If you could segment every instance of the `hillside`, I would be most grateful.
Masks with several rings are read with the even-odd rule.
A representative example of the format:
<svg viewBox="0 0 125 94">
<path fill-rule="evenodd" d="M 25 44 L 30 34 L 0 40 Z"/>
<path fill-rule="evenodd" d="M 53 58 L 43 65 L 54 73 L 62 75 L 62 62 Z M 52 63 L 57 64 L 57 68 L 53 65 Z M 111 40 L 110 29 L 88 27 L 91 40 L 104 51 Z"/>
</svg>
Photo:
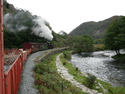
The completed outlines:
<svg viewBox="0 0 125 94">
<path fill-rule="evenodd" d="M 5 0 L 4 1 L 3 12 L 4 18 L 3 16 L 4 30 L 4 48 L 22 48 L 23 43 L 28 42 L 37 42 L 44 43 L 49 42 L 53 43 L 53 46 L 56 47 L 62 47 L 67 46 L 70 36 L 68 36 L 67 34 L 65 35 L 66 36 L 57 34 L 52 30 L 52 26 L 51 28 L 50 23 L 43 19 L 43 18 L 36 15 L 32 15 L 32 13 L 31 13 L 27 10 L 20 9 L 16 9 L 12 4 L 10 4 Z"/>
<path fill-rule="evenodd" d="M 3 5 L 3 14 L 5 15 L 7 13 L 12 13 L 16 12 L 16 11 L 15 7 L 11 4 L 10 4 L 6 1 L 4 0 Z"/>
<path fill-rule="evenodd" d="M 105 20 L 97 22 L 92 21 L 83 23 L 81 24 L 69 33 L 69 35 L 74 36 L 82 36 L 80 35 L 86 34 L 92 36 L 94 40 L 95 39 L 102 38 L 105 33 L 106 30 L 111 21 L 112 21 L 117 17 L 119 19 L 123 16 L 114 16 L 112 17 L 111 17 Z"/>
</svg>

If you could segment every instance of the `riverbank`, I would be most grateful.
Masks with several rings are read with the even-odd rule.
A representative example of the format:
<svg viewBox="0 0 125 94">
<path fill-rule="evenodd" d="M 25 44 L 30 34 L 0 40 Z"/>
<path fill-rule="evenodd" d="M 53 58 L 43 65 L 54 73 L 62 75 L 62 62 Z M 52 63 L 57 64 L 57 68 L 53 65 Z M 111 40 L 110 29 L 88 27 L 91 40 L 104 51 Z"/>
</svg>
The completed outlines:
<svg viewBox="0 0 125 94">
<path fill-rule="evenodd" d="M 35 83 L 35 87 L 39 90 L 39 93 L 46 94 L 65 94 L 63 93 L 68 94 L 84 94 L 86 93 L 82 92 L 82 90 L 78 88 L 77 87 L 72 85 L 72 83 L 64 79 L 58 74 L 55 61 L 56 61 L 56 58 L 58 54 L 54 54 L 56 55 L 53 55 L 50 57 L 46 59 L 42 60 L 42 62 L 38 63 L 36 62 L 35 66 L 33 70 L 34 70 Z"/>
<path fill-rule="evenodd" d="M 76 66 L 72 64 L 64 58 L 64 55 L 61 55 L 60 58 L 61 62 L 64 67 L 68 69 L 68 73 L 73 76 L 73 80 L 74 79 L 79 83 L 84 86 L 81 88 L 85 88 L 83 87 L 88 88 L 88 90 L 92 91 L 96 91 L 96 94 L 100 94 L 105 93 L 108 91 L 106 90 L 102 87 L 100 83 L 98 84 L 97 80 L 96 82 L 96 77 L 85 73 L 86 72 L 82 72 L 76 67 L 74 67 Z"/>
<path fill-rule="evenodd" d="M 62 77 L 58 74 L 55 62 L 56 58 L 58 54 L 57 54 L 55 55 L 54 55 L 49 58 L 44 60 L 40 63 L 36 64 L 36 66 L 34 68 L 35 76 L 34 74 L 35 78 L 35 86 L 39 91 L 41 93 L 50 94 L 48 93 L 53 94 L 60 94 L 65 93 L 70 94 L 68 93 L 77 94 L 85 94 L 82 90 L 72 85 L 72 83 L 64 79 L 62 79 Z M 112 85 L 110 85 L 110 84 L 97 79 L 95 80 L 100 83 L 104 88 L 105 89 L 109 92 L 105 93 L 103 94 L 125 94 L 125 88 L 123 87 L 112 87 Z M 76 78 L 79 82 L 80 80 L 82 84 L 85 84 L 86 82 L 86 77 L 84 76 L 86 76 L 84 72 L 81 75 L 81 71 L 80 73 L 79 70 L 76 66 L 74 69 L 74 67 L 72 68 L 68 68 L 73 75 L 75 79 Z M 101 86 L 96 84 L 96 85 L 92 87 L 95 88 L 99 92 L 103 92 L 103 89 L 102 91 Z M 69 63 L 64 59 L 67 62 L 63 63 L 65 65 L 70 64 L 70 65 L 67 66 L 71 67 L 75 65 L 73 65 Z"/>
<path fill-rule="evenodd" d="M 92 71 L 95 72 L 92 70 L 90 70 L 94 68 L 95 69 L 97 68 L 95 67 L 96 65 L 98 69 L 97 70 L 99 70 L 100 68 L 100 70 L 104 70 L 105 73 L 107 71 L 104 69 L 102 69 L 104 67 L 99 65 L 100 64 L 100 60 L 98 64 L 97 62 L 99 61 L 93 61 L 96 59 L 93 59 L 94 55 L 97 60 L 97 57 L 103 60 L 102 56 L 103 58 L 104 56 L 104 61 L 106 58 L 110 58 L 110 51 L 106 51 L 106 53 L 103 53 L 103 51 L 98 51 L 100 52 L 89 53 L 91 54 L 86 53 L 82 53 L 82 55 L 76 55 L 72 58 L 76 57 L 80 57 L 74 60 L 76 62 L 71 64 L 73 64 L 78 65 L 76 66 L 81 68 L 79 69 L 83 69 L 82 65 L 83 66 L 86 66 L 84 67 L 85 69 L 84 70 Z M 114 87 L 110 84 L 100 80 L 97 79 L 95 80 L 102 84 L 103 87 L 107 90 L 108 90 L 108 94 L 125 94 L 125 87 Z M 90 64 L 90 66 L 89 67 L 85 64 Z M 78 63 L 77 60 L 81 62 L 82 63 Z M 92 61 L 88 62 L 88 60 L 89 59 Z M 106 67 L 108 69 L 109 69 L 107 65 Z M 107 64 L 105 61 L 104 64 Z M 115 54 L 115 52 L 112 53 Z M 113 71 L 115 70 L 113 69 L 112 69 Z M 119 75 L 118 73 L 117 76 Z M 88 59 L 87 57 L 88 55 Z M 84 60 L 84 64 L 83 62 Z M 98 72 L 97 74 L 99 74 Z M 111 73 L 110 75 L 112 75 Z M 103 78 L 103 75 L 102 76 Z"/>
<path fill-rule="evenodd" d="M 104 48 L 104 44 L 93 44 L 93 51 L 91 52 L 97 51 L 101 51 L 106 50 Z M 73 54 L 78 53 L 78 52 L 73 50 L 72 53 Z M 72 49 L 71 48 L 71 50 L 72 50 Z"/>
<path fill-rule="evenodd" d="M 116 55 L 112 56 L 113 59 L 118 60 L 122 60 L 125 64 L 125 54 L 119 54 L 121 55 Z"/>
</svg>

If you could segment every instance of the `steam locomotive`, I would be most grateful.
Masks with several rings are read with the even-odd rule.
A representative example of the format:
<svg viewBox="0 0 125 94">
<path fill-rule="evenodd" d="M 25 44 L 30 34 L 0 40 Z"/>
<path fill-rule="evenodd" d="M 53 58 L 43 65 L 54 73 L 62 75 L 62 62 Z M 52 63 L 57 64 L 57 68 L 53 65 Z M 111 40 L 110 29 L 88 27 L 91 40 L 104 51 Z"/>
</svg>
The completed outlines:
<svg viewBox="0 0 125 94">
<path fill-rule="evenodd" d="M 35 43 L 29 42 L 31 43 L 25 43 L 23 44 L 23 48 L 24 50 L 29 49 L 31 48 L 31 52 L 33 52 L 41 50 L 52 49 L 53 47 L 52 43 L 49 42 L 45 43 Z"/>
</svg>

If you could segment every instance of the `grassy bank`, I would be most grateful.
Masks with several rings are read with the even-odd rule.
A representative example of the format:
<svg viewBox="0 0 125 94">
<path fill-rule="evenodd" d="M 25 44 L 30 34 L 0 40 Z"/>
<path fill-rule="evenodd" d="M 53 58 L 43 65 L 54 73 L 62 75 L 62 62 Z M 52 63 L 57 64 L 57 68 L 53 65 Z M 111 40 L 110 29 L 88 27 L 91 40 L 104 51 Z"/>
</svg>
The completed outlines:
<svg viewBox="0 0 125 94">
<path fill-rule="evenodd" d="M 95 51 L 99 51 L 104 50 L 104 45 L 102 44 L 93 44 L 94 49 L 92 50 Z"/>
<path fill-rule="evenodd" d="M 59 75 L 57 71 L 55 62 L 56 58 L 56 57 L 58 54 L 54 55 L 53 55 L 49 58 L 44 60 L 40 63 L 36 63 L 34 69 L 35 85 L 35 86 L 39 91 L 40 94 L 86 94 L 82 92 L 82 90 L 72 85 L 69 81 L 62 79 L 60 75 Z"/>
<path fill-rule="evenodd" d="M 120 60 L 124 61 L 125 64 L 125 54 L 121 54 L 119 55 L 112 56 L 112 58 L 117 59 L 115 60 Z"/>
<path fill-rule="evenodd" d="M 96 86 L 100 86 L 97 84 L 92 83 L 95 81 L 91 81 L 94 79 L 88 79 L 87 77 L 83 76 L 82 75 L 78 68 L 77 67 L 73 67 L 73 65 L 72 64 L 67 62 L 63 55 L 61 55 L 60 58 L 62 64 L 67 68 L 68 68 L 68 70 L 69 74 L 74 76 L 74 79 L 88 87 L 92 89 L 98 90 L 98 92 L 103 92 L 102 89 L 96 89 Z M 94 78 L 94 76 L 90 76 L 93 78 Z"/>
<path fill-rule="evenodd" d="M 93 51 L 99 51 L 106 50 L 104 48 L 104 44 L 93 44 Z M 79 53 L 77 51 L 73 50 L 72 53 L 72 54 Z M 71 47 L 70 49 L 72 50 Z M 86 51 L 85 50 L 85 52 L 86 52 Z"/>
<path fill-rule="evenodd" d="M 98 92 L 103 92 L 102 89 L 96 89 L 96 86 L 98 86 L 98 84 L 93 84 L 92 88 L 91 86 L 92 85 L 88 85 L 92 83 L 88 83 L 90 82 L 94 79 L 92 78 L 93 79 L 89 79 L 86 77 L 81 75 L 81 73 L 77 67 L 73 67 L 73 65 L 72 64 L 67 62 L 65 58 L 64 59 L 63 54 L 60 58 L 63 65 L 67 68 L 68 68 L 68 70 L 69 74 L 74 76 L 74 79 L 88 87 L 89 87 L 93 89 L 98 90 Z M 103 87 L 108 91 L 107 94 L 125 94 L 125 87 L 114 87 L 110 84 L 97 79 L 95 80 L 102 84 Z"/>
<path fill-rule="evenodd" d="M 110 84 L 102 81 L 98 79 L 97 78 L 98 83 L 99 81 L 105 89 L 108 90 L 108 93 L 105 94 L 125 94 L 125 87 L 114 87 Z"/>
</svg>

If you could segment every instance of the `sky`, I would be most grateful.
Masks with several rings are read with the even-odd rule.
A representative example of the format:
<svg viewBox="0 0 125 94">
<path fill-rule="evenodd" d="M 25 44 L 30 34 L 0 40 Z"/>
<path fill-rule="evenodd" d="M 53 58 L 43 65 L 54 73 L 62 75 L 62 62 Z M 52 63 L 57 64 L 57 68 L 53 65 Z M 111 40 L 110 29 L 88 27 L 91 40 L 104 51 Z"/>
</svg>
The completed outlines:
<svg viewBox="0 0 125 94">
<path fill-rule="evenodd" d="M 20 9 L 20 8 L 25 10 L 29 10 L 33 15 L 37 15 L 42 17 L 42 18 L 47 20 L 50 24 L 50 25 L 55 32 L 58 33 L 63 30 L 64 31 L 67 33 L 69 33 L 74 29 L 81 24 L 85 22 L 91 21 L 95 21 L 96 22 L 104 20 L 111 17 L 115 15 L 121 15 L 125 16 L 125 5 L 124 0 L 7 0 L 9 3 L 14 5 L 14 7 Z"/>
</svg>

